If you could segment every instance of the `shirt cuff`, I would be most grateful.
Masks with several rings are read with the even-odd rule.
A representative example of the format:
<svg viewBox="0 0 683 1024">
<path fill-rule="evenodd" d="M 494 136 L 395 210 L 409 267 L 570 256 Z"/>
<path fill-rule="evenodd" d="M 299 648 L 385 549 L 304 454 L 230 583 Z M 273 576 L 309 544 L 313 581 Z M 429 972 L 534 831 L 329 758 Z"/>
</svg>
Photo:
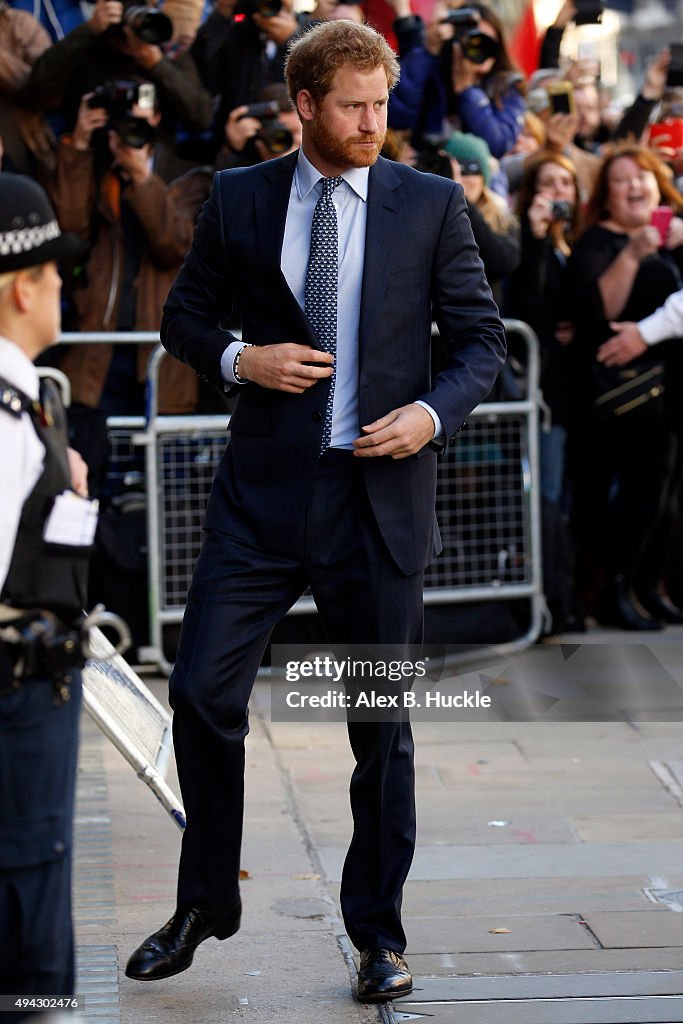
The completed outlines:
<svg viewBox="0 0 683 1024">
<path fill-rule="evenodd" d="M 638 329 L 644 343 L 650 346 L 654 345 L 664 340 L 670 334 L 662 333 L 662 318 L 657 316 L 657 311 L 638 323 Z"/>
<path fill-rule="evenodd" d="M 433 441 L 441 442 L 445 441 L 445 433 L 440 418 L 433 408 L 423 401 L 418 399 L 415 404 L 417 404 L 424 408 L 430 415 L 434 423 L 434 434 L 432 438 Z"/>
<path fill-rule="evenodd" d="M 236 356 L 245 346 L 245 342 L 241 341 L 234 341 L 226 348 L 221 357 L 221 375 L 226 384 L 232 385 L 239 383 L 235 377 L 233 369 Z"/>
</svg>

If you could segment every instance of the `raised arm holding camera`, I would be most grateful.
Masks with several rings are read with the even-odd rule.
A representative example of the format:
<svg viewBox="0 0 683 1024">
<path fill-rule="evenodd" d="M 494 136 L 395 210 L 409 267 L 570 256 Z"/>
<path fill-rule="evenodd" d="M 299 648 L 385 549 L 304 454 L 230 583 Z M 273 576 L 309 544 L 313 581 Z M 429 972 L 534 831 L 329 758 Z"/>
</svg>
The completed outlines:
<svg viewBox="0 0 683 1024">
<path fill-rule="evenodd" d="M 525 108 L 522 79 L 507 50 L 502 22 L 494 11 L 480 2 L 450 11 L 441 1 L 435 7 L 431 23 L 426 33 L 424 45 L 414 47 L 402 58 L 402 76 L 392 103 L 390 126 L 397 129 L 410 128 L 416 135 L 443 134 L 446 127 L 477 135 L 485 140 L 493 156 L 500 157 L 513 146 L 522 128 Z"/>
<path fill-rule="evenodd" d="M 80 329 L 92 331 L 158 330 L 164 298 L 190 244 L 196 216 L 210 188 L 210 174 L 198 169 L 167 186 L 154 171 L 153 142 L 159 115 L 147 86 L 118 81 L 82 98 L 73 135 L 60 141 L 53 195 L 60 223 L 90 242 L 91 248 L 82 272 L 73 279 L 71 293 Z M 94 461 L 95 441 L 107 414 L 132 414 L 144 412 L 144 377 L 150 345 L 78 345 L 67 351 L 61 365 L 70 378 L 72 389 L 71 420 L 75 444 L 88 458 L 95 487 L 103 467 Z M 166 412 L 185 413 L 194 410 L 197 398 L 196 377 L 174 360 L 165 360 L 161 369 L 161 406 Z"/>
<path fill-rule="evenodd" d="M 145 7 L 132 0 L 96 0 L 92 18 L 45 51 L 34 66 L 25 89 L 26 101 L 43 110 L 63 109 L 68 130 L 75 124 L 82 96 L 107 82 L 122 80 L 153 83 L 156 87 L 161 118 L 160 135 L 170 142 L 173 137 L 177 119 L 198 130 L 209 127 L 213 113 L 211 98 L 201 83 L 190 53 L 164 49 L 172 33 L 171 21 L 153 7 Z"/>
</svg>

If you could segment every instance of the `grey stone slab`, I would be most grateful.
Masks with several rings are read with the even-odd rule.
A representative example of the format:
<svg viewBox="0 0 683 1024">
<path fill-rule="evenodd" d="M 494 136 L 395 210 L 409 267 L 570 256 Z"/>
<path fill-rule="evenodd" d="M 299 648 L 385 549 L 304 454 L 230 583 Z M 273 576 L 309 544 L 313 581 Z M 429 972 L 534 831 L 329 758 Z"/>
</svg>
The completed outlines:
<svg viewBox="0 0 683 1024">
<path fill-rule="evenodd" d="M 655 997 L 576 999 L 466 1002 L 439 1004 L 427 1004 L 411 1003 L 404 999 L 395 1003 L 397 1022 L 419 1019 L 430 1020 L 437 1024 L 681 1024 L 683 1020 L 683 999 L 676 996 Z"/>
<path fill-rule="evenodd" d="M 683 971 L 645 971 L 573 974 L 557 973 L 550 976 L 534 975 L 433 978 L 416 976 L 413 965 L 414 990 L 410 998 L 412 1002 L 477 1001 L 597 998 L 610 998 L 640 996 L 683 995 Z"/>
<path fill-rule="evenodd" d="M 411 918 L 407 923 L 410 939 L 410 953 L 463 952 L 488 952 L 532 950 L 593 949 L 596 944 L 589 932 L 579 922 L 578 917 L 569 915 L 517 916 L 502 912 L 496 916 L 444 918 L 436 924 L 432 918 Z M 493 932 L 501 928 L 507 928 L 507 932 Z"/>
<path fill-rule="evenodd" d="M 509 844 L 491 847 L 446 846 L 440 847 L 418 847 L 410 874 L 412 880 L 430 880 L 463 879 L 596 877 L 600 876 L 678 874 L 683 862 L 683 841 L 663 840 L 657 842 L 576 844 L 570 846 L 558 844 L 542 844 L 519 846 Z M 345 850 L 340 847 L 326 847 L 318 851 L 326 876 L 339 882 Z"/>
<path fill-rule="evenodd" d="M 571 827 L 583 842 L 589 843 L 621 840 L 630 841 L 666 839 L 674 838 L 683 839 L 683 815 L 677 810 L 669 813 L 645 814 L 626 813 L 618 814 L 603 813 L 590 816 L 574 817 L 570 818 Z"/>
<path fill-rule="evenodd" d="M 643 891 L 644 887 L 651 885 L 651 880 L 644 875 L 609 877 L 564 878 L 559 885 L 556 879 L 547 878 L 428 881 L 409 880 L 404 892 L 403 908 L 406 916 L 431 916 L 435 918 L 457 915 L 484 914 L 503 911 L 514 913 L 576 913 L 591 910 L 636 910 L 651 909 L 653 905 Z"/>
<path fill-rule="evenodd" d="M 408 959 L 414 974 L 422 976 L 476 976 L 500 974 L 565 974 L 571 972 L 582 974 L 593 972 L 655 970 L 680 971 L 683 962 L 680 947 L 660 948 L 606 949 L 547 951 L 520 951 L 493 953 L 453 953 L 427 954 L 412 953 L 410 943 L 410 926 L 408 922 Z"/>
<path fill-rule="evenodd" d="M 585 918 L 587 924 L 596 936 L 602 946 L 608 948 L 625 948 L 638 946 L 655 947 L 683 946 L 683 914 L 673 912 L 662 914 L 653 914 L 649 911 L 616 913 L 604 912 L 590 912 Z"/>
</svg>

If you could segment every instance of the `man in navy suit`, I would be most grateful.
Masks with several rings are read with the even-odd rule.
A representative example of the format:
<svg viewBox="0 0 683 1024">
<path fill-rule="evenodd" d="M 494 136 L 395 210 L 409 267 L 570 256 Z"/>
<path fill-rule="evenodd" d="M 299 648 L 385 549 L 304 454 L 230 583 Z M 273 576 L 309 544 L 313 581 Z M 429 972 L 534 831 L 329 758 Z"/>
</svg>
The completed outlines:
<svg viewBox="0 0 683 1024">
<path fill-rule="evenodd" d="M 289 90 L 303 126 L 300 152 L 262 165 L 219 173 L 196 230 L 194 243 L 168 299 L 161 332 L 165 348 L 217 386 L 240 388 L 228 447 L 217 473 L 205 518 L 206 536 L 190 589 L 175 669 L 170 684 L 176 754 L 188 825 L 183 838 L 176 914 L 131 955 L 126 974 L 141 980 L 163 978 L 188 968 L 198 944 L 211 935 L 224 939 L 238 930 L 241 908 L 238 883 L 248 698 L 272 628 L 309 585 L 331 643 L 407 645 L 422 641 L 422 572 L 441 548 L 435 511 L 437 452 L 453 440 L 468 414 L 487 395 L 505 356 L 505 335 L 473 241 L 461 186 L 379 158 L 385 134 L 388 95 L 398 76 L 397 60 L 383 38 L 367 26 L 338 21 L 320 24 L 293 44 L 286 67 Z M 350 743 L 357 763 L 350 783 L 354 829 L 342 876 L 341 905 L 349 936 L 361 953 L 358 996 L 364 1001 L 389 999 L 412 990 L 399 908 L 415 844 L 413 745 L 408 721 L 349 722 Z M 431 380 L 429 341 L 433 316 L 448 347 L 448 365 Z M 238 295 L 244 316 L 241 342 L 222 328 Z"/>
</svg>

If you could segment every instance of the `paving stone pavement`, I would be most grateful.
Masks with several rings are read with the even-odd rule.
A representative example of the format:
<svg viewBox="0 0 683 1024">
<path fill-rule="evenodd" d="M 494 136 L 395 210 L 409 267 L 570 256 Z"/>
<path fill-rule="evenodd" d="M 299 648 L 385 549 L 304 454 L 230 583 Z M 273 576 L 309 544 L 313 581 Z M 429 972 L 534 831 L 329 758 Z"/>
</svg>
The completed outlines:
<svg viewBox="0 0 683 1024">
<path fill-rule="evenodd" d="M 403 903 L 409 960 L 415 976 L 414 993 L 382 1010 L 354 1002 L 350 955 L 336 907 L 340 870 L 351 827 L 347 788 L 352 762 L 343 723 L 271 722 L 267 682 L 255 688 L 247 756 L 247 808 L 243 864 L 250 877 L 243 882 L 244 925 L 236 939 L 203 943 L 190 970 L 165 982 L 141 984 L 123 977 L 127 954 L 172 913 L 180 832 L 112 746 L 84 719 L 77 834 L 76 897 L 79 990 L 87 998 L 82 1020 L 129 1024 L 165 1021 L 199 1024 L 230 1020 L 344 1024 L 420 1020 L 449 1024 L 683 1024 L 683 723 L 675 721 L 521 722 L 439 720 L 415 723 L 419 845 Z M 667 657 L 683 679 L 683 628 L 666 630 Z M 157 679 L 151 687 L 163 699 L 164 682 Z"/>
</svg>

